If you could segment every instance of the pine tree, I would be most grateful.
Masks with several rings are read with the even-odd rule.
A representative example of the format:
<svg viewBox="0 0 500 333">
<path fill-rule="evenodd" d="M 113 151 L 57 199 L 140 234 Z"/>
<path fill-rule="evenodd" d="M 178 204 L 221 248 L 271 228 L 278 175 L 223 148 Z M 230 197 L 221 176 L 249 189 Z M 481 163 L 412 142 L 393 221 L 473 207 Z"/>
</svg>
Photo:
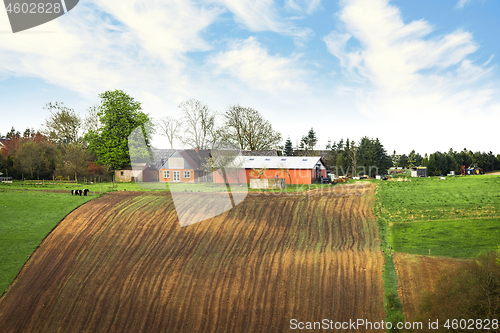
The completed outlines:
<svg viewBox="0 0 500 333">
<path fill-rule="evenodd" d="M 287 156 L 293 156 L 293 147 L 292 143 L 290 139 L 290 137 L 289 136 L 285 143 L 284 150 L 284 155 Z"/>
</svg>

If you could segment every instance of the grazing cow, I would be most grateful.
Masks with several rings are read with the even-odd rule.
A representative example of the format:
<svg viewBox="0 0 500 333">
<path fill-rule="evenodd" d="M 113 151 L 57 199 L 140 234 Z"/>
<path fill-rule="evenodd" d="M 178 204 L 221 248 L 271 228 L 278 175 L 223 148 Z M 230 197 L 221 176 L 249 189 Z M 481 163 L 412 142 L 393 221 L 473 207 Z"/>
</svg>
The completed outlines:
<svg viewBox="0 0 500 333">
<path fill-rule="evenodd" d="M 83 195 L 86 196 L 88 195 L 86 194 L 90 191 L 87 189 L 83 189 Z"/>
</svg>

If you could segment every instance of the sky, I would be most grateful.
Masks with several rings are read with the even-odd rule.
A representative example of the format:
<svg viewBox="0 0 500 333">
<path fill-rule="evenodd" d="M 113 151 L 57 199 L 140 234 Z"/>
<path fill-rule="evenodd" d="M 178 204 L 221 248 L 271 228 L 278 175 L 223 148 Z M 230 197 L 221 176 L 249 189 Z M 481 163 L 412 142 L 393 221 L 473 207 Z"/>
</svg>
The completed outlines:
<svg viewBox="0 0 500 333">
<path fill-rule="evenodd" d="M 213 110 L 222 113 L 230 106 L 237 104 L 257 109 L 286 140 L 289 136 L 294 144 L 312 127 L 318 135 L 320 150 L 329 142 L 347 138 L 358 141 L 364 136 L 379 138 L 390 154 L 395 150 L 400 154 L 415 150 L 421 154 L 462 149 L 500 153 L 498 128 L 500 123 L 500 75 L 498 67 L 500 2 L 493 0 L 350 0 L 331 1 L 321 0 L 170 0 L 166 1 L 124 0 L 82 1 L 70 12 L 52 21 L 26 31 L 13 34 L 5 11 L 0 10 L 0 132 L 3 136 L 13 126 L 22 133 L 26 127 L 40 129 L 50 113 L 43 108 L 47 102 L 62 102 L 83 116 L 88 108 L 99 103 L 99 94 L 107 90 L 121 89 L 142 103 L 143 108 L 153 119 L 164 116 L 180 117 L 178 104 L 191 98 L 203 101 Z M 166 139 L 154 138 L 156 147 L 169 148 Z"/>
</svg>

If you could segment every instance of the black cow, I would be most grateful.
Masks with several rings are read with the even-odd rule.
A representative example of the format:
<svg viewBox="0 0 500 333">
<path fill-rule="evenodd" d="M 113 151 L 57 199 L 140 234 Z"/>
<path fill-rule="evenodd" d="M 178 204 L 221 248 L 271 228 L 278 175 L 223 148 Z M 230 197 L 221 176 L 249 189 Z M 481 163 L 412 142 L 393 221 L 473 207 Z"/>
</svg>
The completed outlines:
<svg viewBox="0 0 500 333">
<path fill-rule="evenodd" d="M 90 191 L 87 189 L 83 189 L 83 195 L 86 196 L 88 195 L 86 194 Z"/>
</svg>

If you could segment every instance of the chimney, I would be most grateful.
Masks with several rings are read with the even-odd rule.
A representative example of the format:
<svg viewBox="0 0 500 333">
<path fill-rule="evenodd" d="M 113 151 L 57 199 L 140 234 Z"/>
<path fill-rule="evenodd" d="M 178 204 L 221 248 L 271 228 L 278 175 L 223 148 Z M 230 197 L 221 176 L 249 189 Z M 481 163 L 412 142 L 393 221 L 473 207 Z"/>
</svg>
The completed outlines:
<svg viewBox="0 0 500 333">
<path fill-rule="evenodd" d="M 199 148 L 195 148 L 195 150 L 198 154 L 199 152 Z"/>
</svg>

